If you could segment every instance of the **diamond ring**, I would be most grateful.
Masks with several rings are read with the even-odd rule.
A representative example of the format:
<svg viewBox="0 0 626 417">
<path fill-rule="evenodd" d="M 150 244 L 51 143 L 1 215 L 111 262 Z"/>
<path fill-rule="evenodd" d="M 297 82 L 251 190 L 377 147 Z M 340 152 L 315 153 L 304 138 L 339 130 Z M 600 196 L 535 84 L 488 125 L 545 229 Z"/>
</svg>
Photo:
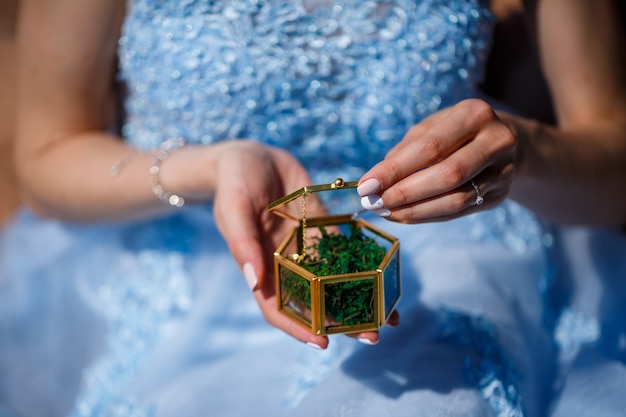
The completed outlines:
<svg viewBox="0 0 626 417">
<path fill-rule="evenodd" d="M 482 205 L 484 201 L 484 199 L 481 194 L 478 186 L 473 179 L 470 183 L 474 190 L 476 194 L 476 197 L 475 204 L 478 206 Z"/>
</svg>

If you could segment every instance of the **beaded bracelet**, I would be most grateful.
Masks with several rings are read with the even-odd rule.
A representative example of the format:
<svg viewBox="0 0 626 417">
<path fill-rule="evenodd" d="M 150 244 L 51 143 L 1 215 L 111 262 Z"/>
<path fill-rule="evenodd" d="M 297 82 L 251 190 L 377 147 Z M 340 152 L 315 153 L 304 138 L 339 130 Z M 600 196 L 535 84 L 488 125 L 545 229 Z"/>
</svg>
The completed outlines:
<svg viewBox="0 0 626 417">
<path fill-rule="evenodd" d="M 149 171 L 152 183 L 152 190 L 156 197 L 167 204 L 177 207 L 182 207 L 185 203 L 185 199 L 182 197 L 165 191 L 160 182 L 160 178 L 159 176 L 162 163 L 173 153 L 186 145 L 185 140 L 181 138 L 170 138 L 163 142 L 157 152 L 152 165 Z"/>
</svg>

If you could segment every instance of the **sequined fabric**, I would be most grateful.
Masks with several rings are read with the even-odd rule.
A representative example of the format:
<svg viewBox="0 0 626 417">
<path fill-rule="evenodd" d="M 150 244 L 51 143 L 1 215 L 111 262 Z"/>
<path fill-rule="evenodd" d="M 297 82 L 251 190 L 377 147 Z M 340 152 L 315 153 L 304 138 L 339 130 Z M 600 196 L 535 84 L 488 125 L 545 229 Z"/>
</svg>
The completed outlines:
<svg viewBox="0 0 626 417">
<path fill-rule="evenodd" d="M 406 1 L 402 0 L 329 2 L 323 1 L 193 1 L 179 2 L 139 0 L 132 2 L 120 42 L 121 79 L 130 89 L 126 100 L 127 120 L 122 133 L 137 148 L 152 149 L 169 137 L 182 136 L 191 143 L 206 143 L 243 138 L 253 139 L 290 150 L 310 169 L 315 180 L 328 181 L 336 176 L 357 177 L 376 162 L 401 138 L 408 128 L 436 110 L 476 94 L 475 88 L 481 78 L 492 29 L 492 16 L 479 2 Z M 340 364 L 340 355 L 332 349 L 326 357 L 318 358 L 313 375 L 310 360 L 294 367 L 296 378 L 288 393 L 287 403 L 294 407 L 325 378 L 325 367 L 330 373 Z M 487 389 L 485 381 L 507 385 L 508 390 L 515 390 L 515 378 L 491 373 L 502 365 L 496 358 L 473 373 L 473 378 L 481 382 L 480 390 L 499 416 L 512 409 L 521 411 L 518 397 L 499 397 Z M 478 241 L 491 238 L 514 246 L 521 252 L 524 236 L 531 240 L 539 233 L 536 229 L 517 237 L 507 220 L 494 216 L 490 226 L 502 225 L 488 230 L 489 222 L 476 222 L 487 228 L 476 235 Z M 133 404 L 133 400 L 121 396 L 112 403 Z M 496 348 L 498 343 L 490 339 L 489 343 L 478 342 L 478 346 Z M 90 389 L 102 398 L 103 387 L 94 386 Z M 523 225 L 534 224 L 532 219 L 518 220 Z M 103 381 L 121 380 L 104 376 Z M 148 347 L 153 343 L 142 338 Z M 88 404 L 88 395 L 81 404 Z"/>
<path fill-rule="evenodd" d="M 454 2 L 393 0 L 377 1 L 326 1 L 298 0 L 286 2 L 253 0 L 215 1 L 200 0 L 179 2 L 138 0 L 133 1 L 120 43 L 121 79 L 130 86 L 130 95 L 127 101 L 128 119 L 123 130 L 130 142 L 141 148 L 153 148 L 169 136 L 181 136 L 193 143 L 206 143 L 239 138 L 248 138 L 287 148 L 298 156 L 316 176 L 318 172 L 339 172 L 354 178 L 378 161 L 403 135 L 410 126 L 432 112 L 474 94 L 489 47 L 493 18 L 476 0 Z M 331 181 L 336 177 L 329 173 L 322 182 Z"/>
<path fill-rule="evenodd" d="M 329 351 L 314 351 L 267 324 L 218 230 L 209 207 L 189 205 L 170 218 L 84 227 L 42 219 L 25 211 L 0 238 L 0 412 L 23 416 L 68 415 L 75 417 L 239 416 L 308 417 L 450 415 L 543 416 L 550 410 L 555 354 L 552 327 L 543 327 L 547 316 L 556 324 L 556 339 L 568 353 L 592 343 L 605 326 L 592 320 L 593 310 L 581 315 L 570 309 L 557 322 L 558 310 L 546 301 L 558 269 L 553 260 L 556 238 L 527 210 L 508 200 L 495 209 L 448 222 L 406 226 L 374 218 L 373 222 L 401 240 L 403 297 L 399 305 L 402 325 L 396 329 L 383 328 L 379 346 L 366 346 L 346 337 L 332 338 Z M 169 137 L 182 135 L 189 143 L 203 144 L 246 138 L 289 149 L 310 169 L 316 183 L 329 182 L 338 176 L 355 180 L 401 139 L 407 128 L 440 108 L 477 94 L 494 21 L 483 0 L 370 1 L 290 0 L 131 0 L 119 43 L 120 81 L 126 85 L 124 138 L 137 149 L 153 149 Z M 585 273 L 585 279 L 598 273 L 592 266 Z M 609 327 L 617 343 L 619 327 Z"/>
</svg>

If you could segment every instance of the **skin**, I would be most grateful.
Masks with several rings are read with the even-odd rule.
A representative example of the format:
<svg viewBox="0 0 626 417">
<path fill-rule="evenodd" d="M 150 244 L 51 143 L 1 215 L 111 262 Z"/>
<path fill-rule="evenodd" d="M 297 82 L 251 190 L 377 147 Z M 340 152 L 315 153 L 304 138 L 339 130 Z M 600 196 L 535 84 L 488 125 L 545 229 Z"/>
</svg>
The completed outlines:
<svg viewBox="0 0 626 417">
<path fill-rule="evenodd" d="M 0 200 L 0 226 L 10 219 L 19 203 L 19 199 L 15 182 L 12 153 L 13 153 L 14 90 L 15 84 L 15 35 L 16 11 L 17 5 L 15 1 L 2 0 L 0 4 L 0 90 L 3 94 L 0 94 L 0 122 L 0 190 L 2 190 Z"/>
<path fill-rule="evenodd" d="M 550 29 L 550 24 L 541 24 L 541 46 L 553 48 L 542 57 L 555 94 L 570 96 L 557 98 L 560 128 L 551 128 L 503 114 L 497 114 L 483 101 L 469 100 L 439 112 L 410 130 L 394 150 L 360 180 L 375 178 L 383 187 L 378 191 L 392 214 L 390 220 L 409 222 L 442 220 L 493 207 L 509 195 L 547 215 L 558 216 L 559 208 L 541 200 L 551 191 L 575 200 L 582 189 L 597 201 L 611 201 L 616 207 L 601 216 L 580 211 L 577 218 L 592 223 L 623 224 L 626 203 L 613 192 L 626 175 L 625 169 L 612 161 L 626 158 L 626 145 L 618 130 L 624 131 L 624 120 L 616 116 L 623 107 L 623 79 L 610 68 L 623 58 L 608 31 L 612 26 L 607 23 L 600 43 L 612 45 L 616 58 L 600 56 L 592 63 L 582 58 L 597 45 L 587 40 L 581 45 L 567 38 L 587 32 L 585 0 L 566 0 L 577 25 L 564 31 Z M 79 8 L 73 0 L 26 0 L 21 4 L 18 37 L 18 78 L 16 164 L 20 187 L 26 204 L 39 215 L 75 222 L 144 218 L 166 214 L 175 210 L 154 197 L 148 172 L 155 153 L 139 153 L 131 159 L 117 178 L 111 179 L 108 169 L 134 152 L 106 129 L 113 123 L 113 81 L 118 36 L 126 7 L 121 0 L 82 0 Z M 272 251 L 294 225 L 266 211 L 267 204 L 311 182 L 305 170 L 289 153 L 244 139 L 205 146 L 186 147 L 172 154 L 163 165 L 159 178 L 165 189 L 192 201 L 214 201 L 217 225 L 249 283 L 267 321 L 299 340 L 325 349 L 329 339 L 314 335 L 277 311 L 273 281 Z M 559 20 L 559 0 L 543 0 L 539 22 Z M 466 182 L 475 177 L 487 201 L 482 207 L 471 206 L 476 195 Z M 351 335 L 375 343 L 378 339 L 377 331 Z M 582 79 L 589 83 L 574 91 L 566 86 Z M 321 209 L 313 205 L 307 208 L 312 215 Z M 572 159 L 572 155 L 581 154 L 591 160 Z M 390 320 L 390 325 L 398 325 L 397 313 Z M 607 99 L 594 91 L 613 93 Z M 573 178 L 570 184 L 563 189 L 564 178 Z M 545 134 L 551 139 L 547 145 L 542 139 Z M 555 48 L 564 41 L 568 48 Z M 553 142 L 555 149 L 544 149 Z M 599 72 L 603 77 L 588 77 Z"/>
<path fill-rule="evenodd" d="M 508 197 L 516 200 L 547 220 L 563 225 L 587 225 L 618 229 L 626 227 L 626 132 L 626 80 L 622 69 L 626 61 L 622 26 L 610 2 L 590 2 L 583 0 L 544 0 L 525 4 L 531 27 L 535 28 L 542 68 L 554 100 L 557 122 L 554 126 L 493 110 L 485 101 L 470 99 L 440 111 L 408 131 L 405 137 L 384 159 L 361 178 L 360 185 L 371 179 L 377 181 L 361 187 L 360 193 L 386 211 L 387 219 L 407 223 L 418 223 L 447 220 L 494 207 Z M 470 180 L 476 181 L 485 200 L 482 206 L 475 205 L 476 195 Z M 507 14 L 517 10 L 506 9 Z"/>
</svg>

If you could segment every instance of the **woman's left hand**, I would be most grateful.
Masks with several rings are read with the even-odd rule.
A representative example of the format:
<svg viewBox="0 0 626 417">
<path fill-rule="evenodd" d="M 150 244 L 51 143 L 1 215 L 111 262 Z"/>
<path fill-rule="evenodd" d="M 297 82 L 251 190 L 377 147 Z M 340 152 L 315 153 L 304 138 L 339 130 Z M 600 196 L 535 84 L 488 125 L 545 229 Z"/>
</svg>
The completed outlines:
<svg viewBox="0 0 626 417">
<path fill-rule="evenodd" d="M 516 170 L 517 138 L 505 123 L 500 120 L 491 106 L 481 99 L 467 99 L 435 113 L 409 130 L 401 142 L 388 153 L 385 158 L 360 178 L 358 191 L 362 198 L 363 207 L 391 220 L 406 223 L 418 223 L 448 220 L 498 205 L 507 197 Z"/>
</svg>

